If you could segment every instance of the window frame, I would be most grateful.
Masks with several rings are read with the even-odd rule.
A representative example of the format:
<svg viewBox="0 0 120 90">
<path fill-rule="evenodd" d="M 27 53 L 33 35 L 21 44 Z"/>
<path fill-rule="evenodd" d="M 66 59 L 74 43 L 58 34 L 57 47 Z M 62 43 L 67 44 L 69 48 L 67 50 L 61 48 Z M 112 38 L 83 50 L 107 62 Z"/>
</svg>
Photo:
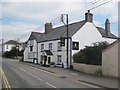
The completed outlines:
<svg viewBox="0 0 120 90">
<path fill-rule="evenodd" d="M 44 50 L 44 44 L 41 44 L 41 52 L 45 51 Z"/>
<path fill-rule="evenodd" d="M 49 50 L 52 50 L 52 43 L 49 43 Z"/>
<path fill-rule="evenodd" d="M 62 51 L 61 43 L 59 41 L 58 43 L 57 47 L 58 45 L 57 49 L 58 51 Z"/>
</svg>

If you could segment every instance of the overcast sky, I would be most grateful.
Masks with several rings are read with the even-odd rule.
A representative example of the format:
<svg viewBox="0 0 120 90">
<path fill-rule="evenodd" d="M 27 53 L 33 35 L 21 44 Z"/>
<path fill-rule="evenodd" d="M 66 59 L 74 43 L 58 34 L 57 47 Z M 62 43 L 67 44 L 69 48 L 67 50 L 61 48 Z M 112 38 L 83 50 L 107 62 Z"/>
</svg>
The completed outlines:
<svg viewBox="0 0 120 90">
<path fill-rule="evenodd" d="M 55 19 L 53 22 L 54 26 L 57 25 L 61 24 L 60 22 L 56 22 L 56 21 L 61 14 L 69 14 L 69 23 L 77 21 L 83 20 L 85 16 L 84 15 L 87 10 L 93 7 L 105 2 L 110 1 L 110 0 L 43 0 L 45 1 L 41 0 L 3 0 L 1 4 L 0 2 L 0 14 L 1 12 L 0 16 L 2 20 L 0 20 L 0 24 L 1 24 L 0 28 L 0 32 L 3 32 L 3 36 L 4 40 L 17 39 L 19 38 L 21 41 L 25 41 L 29 35 L 31 31 L 36 31 L 43 32 L 43 27 L 46 22 L 50 22 L 51 20 Z M 111 0 L 112 1 L 108 3 L 95 9 L 91 10 L 91 14 L 92 12 L 94 16 L 94 22 L 96 26 L 100 26 L 104 28 L 105 19 L 107 18 L 110 20 L 111 24 L 111 32 L 115 33 L 113 34 L 118 34 L 118 1 L 120 0 Z M 0 38 L 2 38 L 2 35 L 0 35 Z M 52 2 L 47 2 L 50 1 Z"/>
</svg>

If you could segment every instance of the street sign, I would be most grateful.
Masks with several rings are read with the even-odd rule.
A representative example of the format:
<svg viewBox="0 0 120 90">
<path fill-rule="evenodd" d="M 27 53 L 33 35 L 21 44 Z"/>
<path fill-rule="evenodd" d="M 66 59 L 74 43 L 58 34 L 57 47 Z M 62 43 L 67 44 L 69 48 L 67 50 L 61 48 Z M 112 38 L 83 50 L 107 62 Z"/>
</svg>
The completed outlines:
<svg viewBox="0 0 120 90">
<path fill-rule="evenodd" d="M 73 42 L 73 50 L 79 50 L 79 42 Z"/>
<path fill-rule="evenodd" d="M 65 46 L 65 38 L 61 37 L 63 38 L 60 38 L 60 44 L 61 46 Z"/>
</svg>

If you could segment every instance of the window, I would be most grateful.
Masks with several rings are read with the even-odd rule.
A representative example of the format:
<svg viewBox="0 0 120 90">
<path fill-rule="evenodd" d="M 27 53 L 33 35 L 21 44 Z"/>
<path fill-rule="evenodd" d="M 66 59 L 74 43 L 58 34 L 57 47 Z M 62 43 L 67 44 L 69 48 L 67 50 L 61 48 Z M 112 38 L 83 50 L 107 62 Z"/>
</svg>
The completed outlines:
<svg viewBox="0 0 120 90">
<path fill-rule="evenodd" d="M 8 49 L 8 45 L 6 45 L 6 49 Z"/>
<path fill-rule="evenodd" d="M 33 51 L 33 46 L 30 46 L 30 51 Z"/>
<path fill-rule="evenodd" d="M 44 50 L 44 44 L 41 44 L 41 52 L 45 51 Z"/>
<path fill-rule="evenodd" d="M 58 42 L 58 51 L 61 51 L 62 49 L 60 42 Z"/>
<path fill-rule="evenodd" d="M 61 55 L 58 55 L 57 58 L 57 64 L 61 64 Z"/>
<path fill-rule="evenodd" d="M 49 50 L 52 50 L 52 43 L 49 43 Z"/>
</svg>

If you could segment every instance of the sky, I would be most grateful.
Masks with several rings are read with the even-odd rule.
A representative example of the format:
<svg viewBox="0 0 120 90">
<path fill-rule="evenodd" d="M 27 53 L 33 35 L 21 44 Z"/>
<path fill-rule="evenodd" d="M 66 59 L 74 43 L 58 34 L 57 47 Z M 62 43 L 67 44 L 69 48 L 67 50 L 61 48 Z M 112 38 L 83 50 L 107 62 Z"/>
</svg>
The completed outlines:
<svg viewBox="0 0 120 90">
<path fill-rule="evenodd" d="M 118 35 L 118 1 L 120 0 L 43 0 L 45 1 L 41 0 L 2 0 L 2 2 L 0 4 L 0 39 L 3 38 L 5 42 L 6 41 L 12 39 L 19 40 L 22 42 L 26 41 L 28 38 L 30 34 L 30 32 L 34 31 L 39 32 L 44 32 L 44 24 L 48 22 L 52 22 L 54 27 L 60 25 L 64 25 L 60 22 L 59 21 L 61 14 L 68 14 L 69 16 L 69 23 L 75 22 L 77 21 L 84 20 L 85 16 L 84 15 L 87 11 L 87 10 L 99 5 L 108 1 L 111 1 L 108 3 L 103 5 L 92 10 L 91 11 L 92 15 L 93 13 L 94 23 L 97 26 L 105 27 L 104 23 L 107 18 L 110 20 L 111 26 L 111 32 L 117 35 Z"/>
</svg>

